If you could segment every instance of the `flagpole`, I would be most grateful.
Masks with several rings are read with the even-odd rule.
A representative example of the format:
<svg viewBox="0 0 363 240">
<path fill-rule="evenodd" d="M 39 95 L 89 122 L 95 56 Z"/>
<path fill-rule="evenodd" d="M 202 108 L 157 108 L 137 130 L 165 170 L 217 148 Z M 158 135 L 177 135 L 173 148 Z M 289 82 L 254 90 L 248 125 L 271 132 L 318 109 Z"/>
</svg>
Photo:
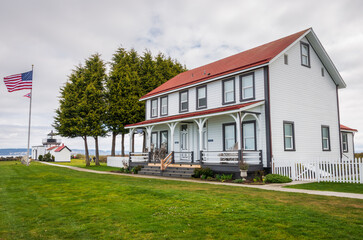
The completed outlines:
<svg viewBox="0 0 363 240">
<path fill-rule="evenodd" d="M 31 115 L 32 99 L 32 90 L 33 86 L 31 89 L 30 96 L 30 101 L 29 112 L 29 116 L 28 133 L 28 141 L 27 152 L 27 156 L 26 163 L 28 167 L 29 165 L 29 160 L 30 144 L 30 133 L 31 119 Z M 33 75 L 33 71 L 34 65 L 32 65 L 32 73 Z M 33 78 L 32 76 L 32 80 L 33 82 Z"/>
</svg>

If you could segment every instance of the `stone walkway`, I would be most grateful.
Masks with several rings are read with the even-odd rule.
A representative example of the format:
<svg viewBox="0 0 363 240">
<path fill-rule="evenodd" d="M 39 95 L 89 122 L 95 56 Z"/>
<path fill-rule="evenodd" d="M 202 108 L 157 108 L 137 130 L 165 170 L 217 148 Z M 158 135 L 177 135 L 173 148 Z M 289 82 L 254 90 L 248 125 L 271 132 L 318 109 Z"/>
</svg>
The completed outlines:
<svg viewBox="0 0 363 240">
<path fill-rule="evenodd" d="M 205 181 L 196 180 L 192 179 L 186 179 L 165 177 L 159 176 L 152 176 L 133 174 L 127 174 L 110 172 L 93 170 L 65 165 L 61 165 L 47 162 L 40 162 L 40 163 L 49 165 L 54 166 L 61 167 L 83 172 L 111 175 L 119 175 L 132 177 L 145 178 L 157 179 L 188 182 L 207 184 L 222 185 L 229 186 L 254 188 L 267 190 L 284 192 L 301 193 L 324 196 L 343 197 L 348 198 L 359 199 L 363 199 L 363 194 L 350 193 L 336 192 L 326 191 L 308 190 L 302 189 L 284 188 L 284 186 L 290 185 L 294 185 L 298 184 L 307 183 L 307 182 L 298 181 L 294 181 L 290 183 L 282 184 L 277 184 L 255 185 L 239 184 L 219 182 Z"/>
</svg>

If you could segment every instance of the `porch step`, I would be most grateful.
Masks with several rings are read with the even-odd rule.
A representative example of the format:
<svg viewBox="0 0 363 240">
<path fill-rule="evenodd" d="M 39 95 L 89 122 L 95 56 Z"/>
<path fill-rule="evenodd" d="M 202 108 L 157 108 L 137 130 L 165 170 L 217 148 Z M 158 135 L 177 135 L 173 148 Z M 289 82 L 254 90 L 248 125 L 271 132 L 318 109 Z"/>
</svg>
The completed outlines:
<svg viewBox="0 0 363 240">
<path fill-rule="evenodd" d="M 161 176 L 171 177 L 182 178 L 191 178 L 194 172 L 194 168 L 174 167 L 168 167 L 166 170 L 162 171 L 161 172 L 160 167 L 152 166 L 146 166 L 140 170 L 139 173 L 140 174 L 146 175 Z"/>
</svg>

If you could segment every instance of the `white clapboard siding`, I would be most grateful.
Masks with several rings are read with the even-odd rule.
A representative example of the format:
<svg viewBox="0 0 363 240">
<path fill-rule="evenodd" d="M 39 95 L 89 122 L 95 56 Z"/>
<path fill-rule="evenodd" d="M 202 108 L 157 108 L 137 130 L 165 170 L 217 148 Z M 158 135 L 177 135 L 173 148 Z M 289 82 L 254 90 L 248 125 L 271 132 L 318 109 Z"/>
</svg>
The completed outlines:
<svg viewBox="0 0 363 240">
<path fill-rule="evenodd" d="M 309 161 L 303 160 L 279 160 L 273 159 L 272 170 L 274 174 L 278 174 L 290 177 L 292 180 L 299 181 L 306 181 L 329 182 L 358 183 L 363 183 L 363 163 L 362 159 L 355 159 L 347 161 L 333 160 L 321 160 L 321 159 Z"/>
</svg>

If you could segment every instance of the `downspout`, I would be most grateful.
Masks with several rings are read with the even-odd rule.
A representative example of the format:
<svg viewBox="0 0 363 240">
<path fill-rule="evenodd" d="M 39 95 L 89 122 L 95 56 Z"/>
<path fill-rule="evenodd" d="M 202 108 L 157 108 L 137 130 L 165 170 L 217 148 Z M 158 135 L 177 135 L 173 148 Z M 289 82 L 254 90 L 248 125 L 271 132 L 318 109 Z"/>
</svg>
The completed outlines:
<svg viewBox="0 0 363 240">
<path fill-rule="evenodd" d="M 267 168 L 271 168 L 272 154 L 272 147 L 271 128 L 271 121 L 270 108 L 271 110 L 270 103 L 270 90 L 269 71 L 269 66 L 265 66 L 264 69 L 264 85 L 265 105 L 265 115 L 266 135 L 266 154 Z"/>
<path fill-rule="evenodd" d="M 340 111 L 339 104 L 338 89 L 338 85 L 336 85 L 336 92 L 337 106 L 338 120 L 339 138 L 339 142 L 340 156 L 340 160 L 342 160 L 342 143 L 341 136 L 340 121 Z"/>
</svg>

